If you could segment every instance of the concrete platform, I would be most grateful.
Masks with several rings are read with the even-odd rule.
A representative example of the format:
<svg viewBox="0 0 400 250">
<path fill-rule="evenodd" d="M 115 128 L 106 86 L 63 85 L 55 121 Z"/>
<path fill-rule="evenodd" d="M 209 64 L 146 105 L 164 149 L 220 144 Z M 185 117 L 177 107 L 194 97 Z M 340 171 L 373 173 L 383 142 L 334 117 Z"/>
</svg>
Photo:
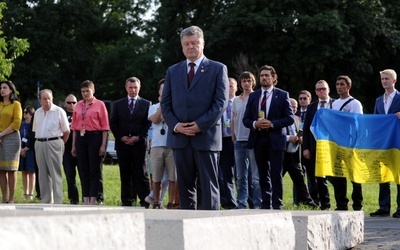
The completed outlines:
<svg viewBox="0 0 400 250">
<path fill-rule="evenodd" d="M 0 234 L 2 238 L 0 242 L 0 249 L 146 249 L 150 250 L 158 249 L 286 249 L 348 249 L 356 246 L 364 241 L 364 212 L 310 211 L 243 210 L 207 211 L 167 210 L 149 210 L 138 208 L 95 206 L 85 206 L 30 204 L 0 205 Z"/>
<path fill-rule="evenodd" d="M 296 249 L 351 249 L 364 241 L 364 214 L 361 210 L 356 212 L 350 211 L 317 211 L 313 212 L 307 211 L 292 211 L 293 222 L 296 232 Z"/>
<path fill-rule="evenodd" d="M 0 206 L 0 249 L 4 250 L 9 249 L 69 249 L 73 250 L 86 249 L 145 249 L 145 229 L 143 213 L 138 210 L 129 210 L 108 208 L 106 207 L 64 206 L 60 205 L 56 206 L 36 204 L 38 205 L 15 205 Z"/>
<path fill-rule="evenodd" d="M 148 210 L 144 212 L 146 228 L 146 249 L 150 250 L 163 249 L 188 249 L 192 250 L 201 249 L 266 249 L 294 249 L 295 245 L 295 231 L 290 212 L 285 211 L 279 212 L 262 212 L 262 210 L 241 210 L 207 211 L 169 210 Z"/>
</svg>

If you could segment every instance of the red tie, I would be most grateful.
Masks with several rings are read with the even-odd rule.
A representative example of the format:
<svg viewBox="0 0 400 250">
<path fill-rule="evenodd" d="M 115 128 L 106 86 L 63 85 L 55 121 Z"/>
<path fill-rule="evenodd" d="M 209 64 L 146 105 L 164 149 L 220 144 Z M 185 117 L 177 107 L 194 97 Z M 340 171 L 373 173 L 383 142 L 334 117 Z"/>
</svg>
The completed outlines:
<svg viewBox="0 0 400 250">
<path fill-rule="evenodd" d="M 190 69 L 188 75 L 188 86 L 190 87 L 192 81 L 194 77 L 195 72 L 194 71 L 195 63 L 191 62 L 189 63 Z"/>
</svg>

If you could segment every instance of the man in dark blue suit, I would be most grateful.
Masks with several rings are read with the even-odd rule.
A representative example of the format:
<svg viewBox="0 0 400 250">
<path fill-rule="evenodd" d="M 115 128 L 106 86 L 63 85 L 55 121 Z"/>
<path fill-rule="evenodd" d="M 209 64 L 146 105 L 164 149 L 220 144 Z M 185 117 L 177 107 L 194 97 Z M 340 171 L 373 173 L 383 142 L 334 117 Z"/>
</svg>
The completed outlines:
<svg viewBox="0 0 400 250">
<path fill-rule="evenodd" d="M 395 71 L 391 69 L 386 69 L 380 72 L 382 85 L 385 90 L 385 94 L 376 99 L 374 113 L 377 114 L 395 114 L 400 120 L 400 92 L 395 89 L 395 84 L 397 80 L 397 75 Z M 373 217 L 380 216 L 389 216 L 391 207 L 391 200 L 390 183 L 389 182 L 385 183 L 381 183 L 379 187 L 379 206 L 380 208 L 376 211 L 369 215 Z M 400 218 L 400 185 L 397 185 L 397 208 L 396 212 L 392 216 L 395 218 Z"/>
<path fill-rule="evenodd" d="M 309 180 L 310 188 L 309 186 L 310 193 L 313 199 L 316 204 L 320 205 L 321 210 L 329 210 L 331 205 L 330 204 L 330 196 L 329 196 L 327 180 L 325 177 L 315 177 L 316 157 L 316 141 L 314 137 L 311 132 L 310 128 L 315 114 L 319 108 L 328 108 L 332 109 L 332 104 L 334 100 L 329 96 L 330 90 L 328 83 L 324 80 L 319 80 L 315 85 L 315 92 L 319 99 L 309 104 L 306 111 L 303 129 L 303 142 L 302 146 L 303 154 L 304 158 L 309 160 L 309 164 L 308 166 L 307 173 Z"/>
<path fill-rule="evenodd" d="M 222 149 L 222 140 L 221 117 L 227 105 L 229 84 L 226 66 L 218 62 L 210 60 L 204 56 L 203 51 L 205 42 L 203 32 L 198 26 L 192 26 L 183 30 L 180 35 L 181 44 L 186 60 L 170 67 L 167 72 L 161 103 L 162 110 L 164 118 L 169 128 L 167 140 L 167 147 L 173 148 L 175 161 L 177 169 L 177 177 L 181 209 L 193 209 L 216 210 L 220 209 L 220 198 L 218 180 L 218 154 Z M 197 186 L 201 190 L 199 199 L 197 199 Z"/>
<path fill-rule="evenodd" d="M 290 104 L 288 92 L 275 87 L 278 78 L 275 69 L 271 66 L 265 65 L 260 68 L 259 73 L 260 84 L 262 88 L 250 94 L 243 120 L 244 125 L 251 130 L 248 141 L 248 146 L 250 149 L 254 148 L 255 156 L 259 171 L 262 196 L 262 209 L 270 209 L 272 204 L 272 209 L 282 209 L 283 205 L 282 200 L 283 193 L 282 168 L 282 164 L 286 147 L 286 127 L 293 124 L 292 111 Z"/>
<path fill-rule="evenodd" d="M 136 195 L 139 197 L 141 206 L 148 208 L 149 204 L 144 199 L 150 193 L 149 180 L 147 175 L 145 163 L 145 157 L 147 145 L 148 133 L 151 123 L 148 119 L 148 112 L 151 102 L 143 98 L 139 97 L 139 93 L 141 85 L 139 79 L 135 77 L 129 77 L 125 83 L 125 88 L 127 92 L 127 97 L 115 101 L 110 120 L 110 126 L 115 138 L 115 148 L 117 152 L 118 162 L 120 170 L 121 186 L 121 200 L 123 206 L 131 206 L 136 199 Z"/>
</svg>

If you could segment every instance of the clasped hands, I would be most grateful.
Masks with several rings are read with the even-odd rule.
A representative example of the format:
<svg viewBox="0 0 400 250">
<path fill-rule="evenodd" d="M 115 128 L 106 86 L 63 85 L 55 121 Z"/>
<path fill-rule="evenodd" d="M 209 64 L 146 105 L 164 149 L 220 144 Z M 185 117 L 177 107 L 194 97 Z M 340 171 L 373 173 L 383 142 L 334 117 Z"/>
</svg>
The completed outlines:
<svg viewBox="0 0 400 250">
<path fill-rule="evenodd" d="M 176 132 L 187 135 L 188 136 L 195 136 L 195 134 L 201 132 L 201 131 L 196 122 L 190 122 L 188 123 L 179 123 L 176 127 Z"/>
<path fill-rule="evenodd" d="M 271 128 L 271 126 L 272 122 L 269 120 L 265 119 L 261 119 L 261 120 L 256 121 L 255 126 L 257 129 L 267 129 Z"/>
<path fill-rule="evenodd" d="M 140 140 L 139 136 L 133 136 L 129 137 L 127 136 L 123 136 L 122 138 L 121 136 L 121 141 L 123 142 L 127 145 L 134 145 L 134 143 L 138 142 Z"/>
</svg>

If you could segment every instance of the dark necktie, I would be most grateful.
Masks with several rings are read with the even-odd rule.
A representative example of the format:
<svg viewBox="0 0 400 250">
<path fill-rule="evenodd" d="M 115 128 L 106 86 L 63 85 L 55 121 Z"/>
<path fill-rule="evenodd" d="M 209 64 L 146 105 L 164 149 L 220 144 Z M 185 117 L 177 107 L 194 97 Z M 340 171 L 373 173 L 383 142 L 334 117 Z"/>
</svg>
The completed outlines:
<svg viewBox="0 0 400 250">
<path fill-rule="evenodd" d="M 260 110 L 264 112 L 264 118 L 266 118 L 266 106 L 267 96 L 266 98 L 268 91 L 264 91 L 263 98 L 261 102 Z"/>
<path fill-rule="evenodd" d="M 301 111 L 301 122 L 304 122 L 305 114 L 306 111 Z"/>
<path fill-rule="evenodd" d="M 326 101 L 321 101 L 320 104 L 320 108 L 325 108 L 325 105 Z"/>
<path fill-rule="evenodd" d="M 134 107 L 134 101 L 135 101 L 132 97 L 129 102 L 129 108 L 131 115 L 133 113 Z"/>
<path fill-rule="evenodd" d="M 188 86 L 190 87 L 192 81 L 194 77 L 195 72 L 194 71 L 195 63 L 191 62 L 190 64 L 189 62 L 190 69 L 188 75 Z"/>
</svg>

